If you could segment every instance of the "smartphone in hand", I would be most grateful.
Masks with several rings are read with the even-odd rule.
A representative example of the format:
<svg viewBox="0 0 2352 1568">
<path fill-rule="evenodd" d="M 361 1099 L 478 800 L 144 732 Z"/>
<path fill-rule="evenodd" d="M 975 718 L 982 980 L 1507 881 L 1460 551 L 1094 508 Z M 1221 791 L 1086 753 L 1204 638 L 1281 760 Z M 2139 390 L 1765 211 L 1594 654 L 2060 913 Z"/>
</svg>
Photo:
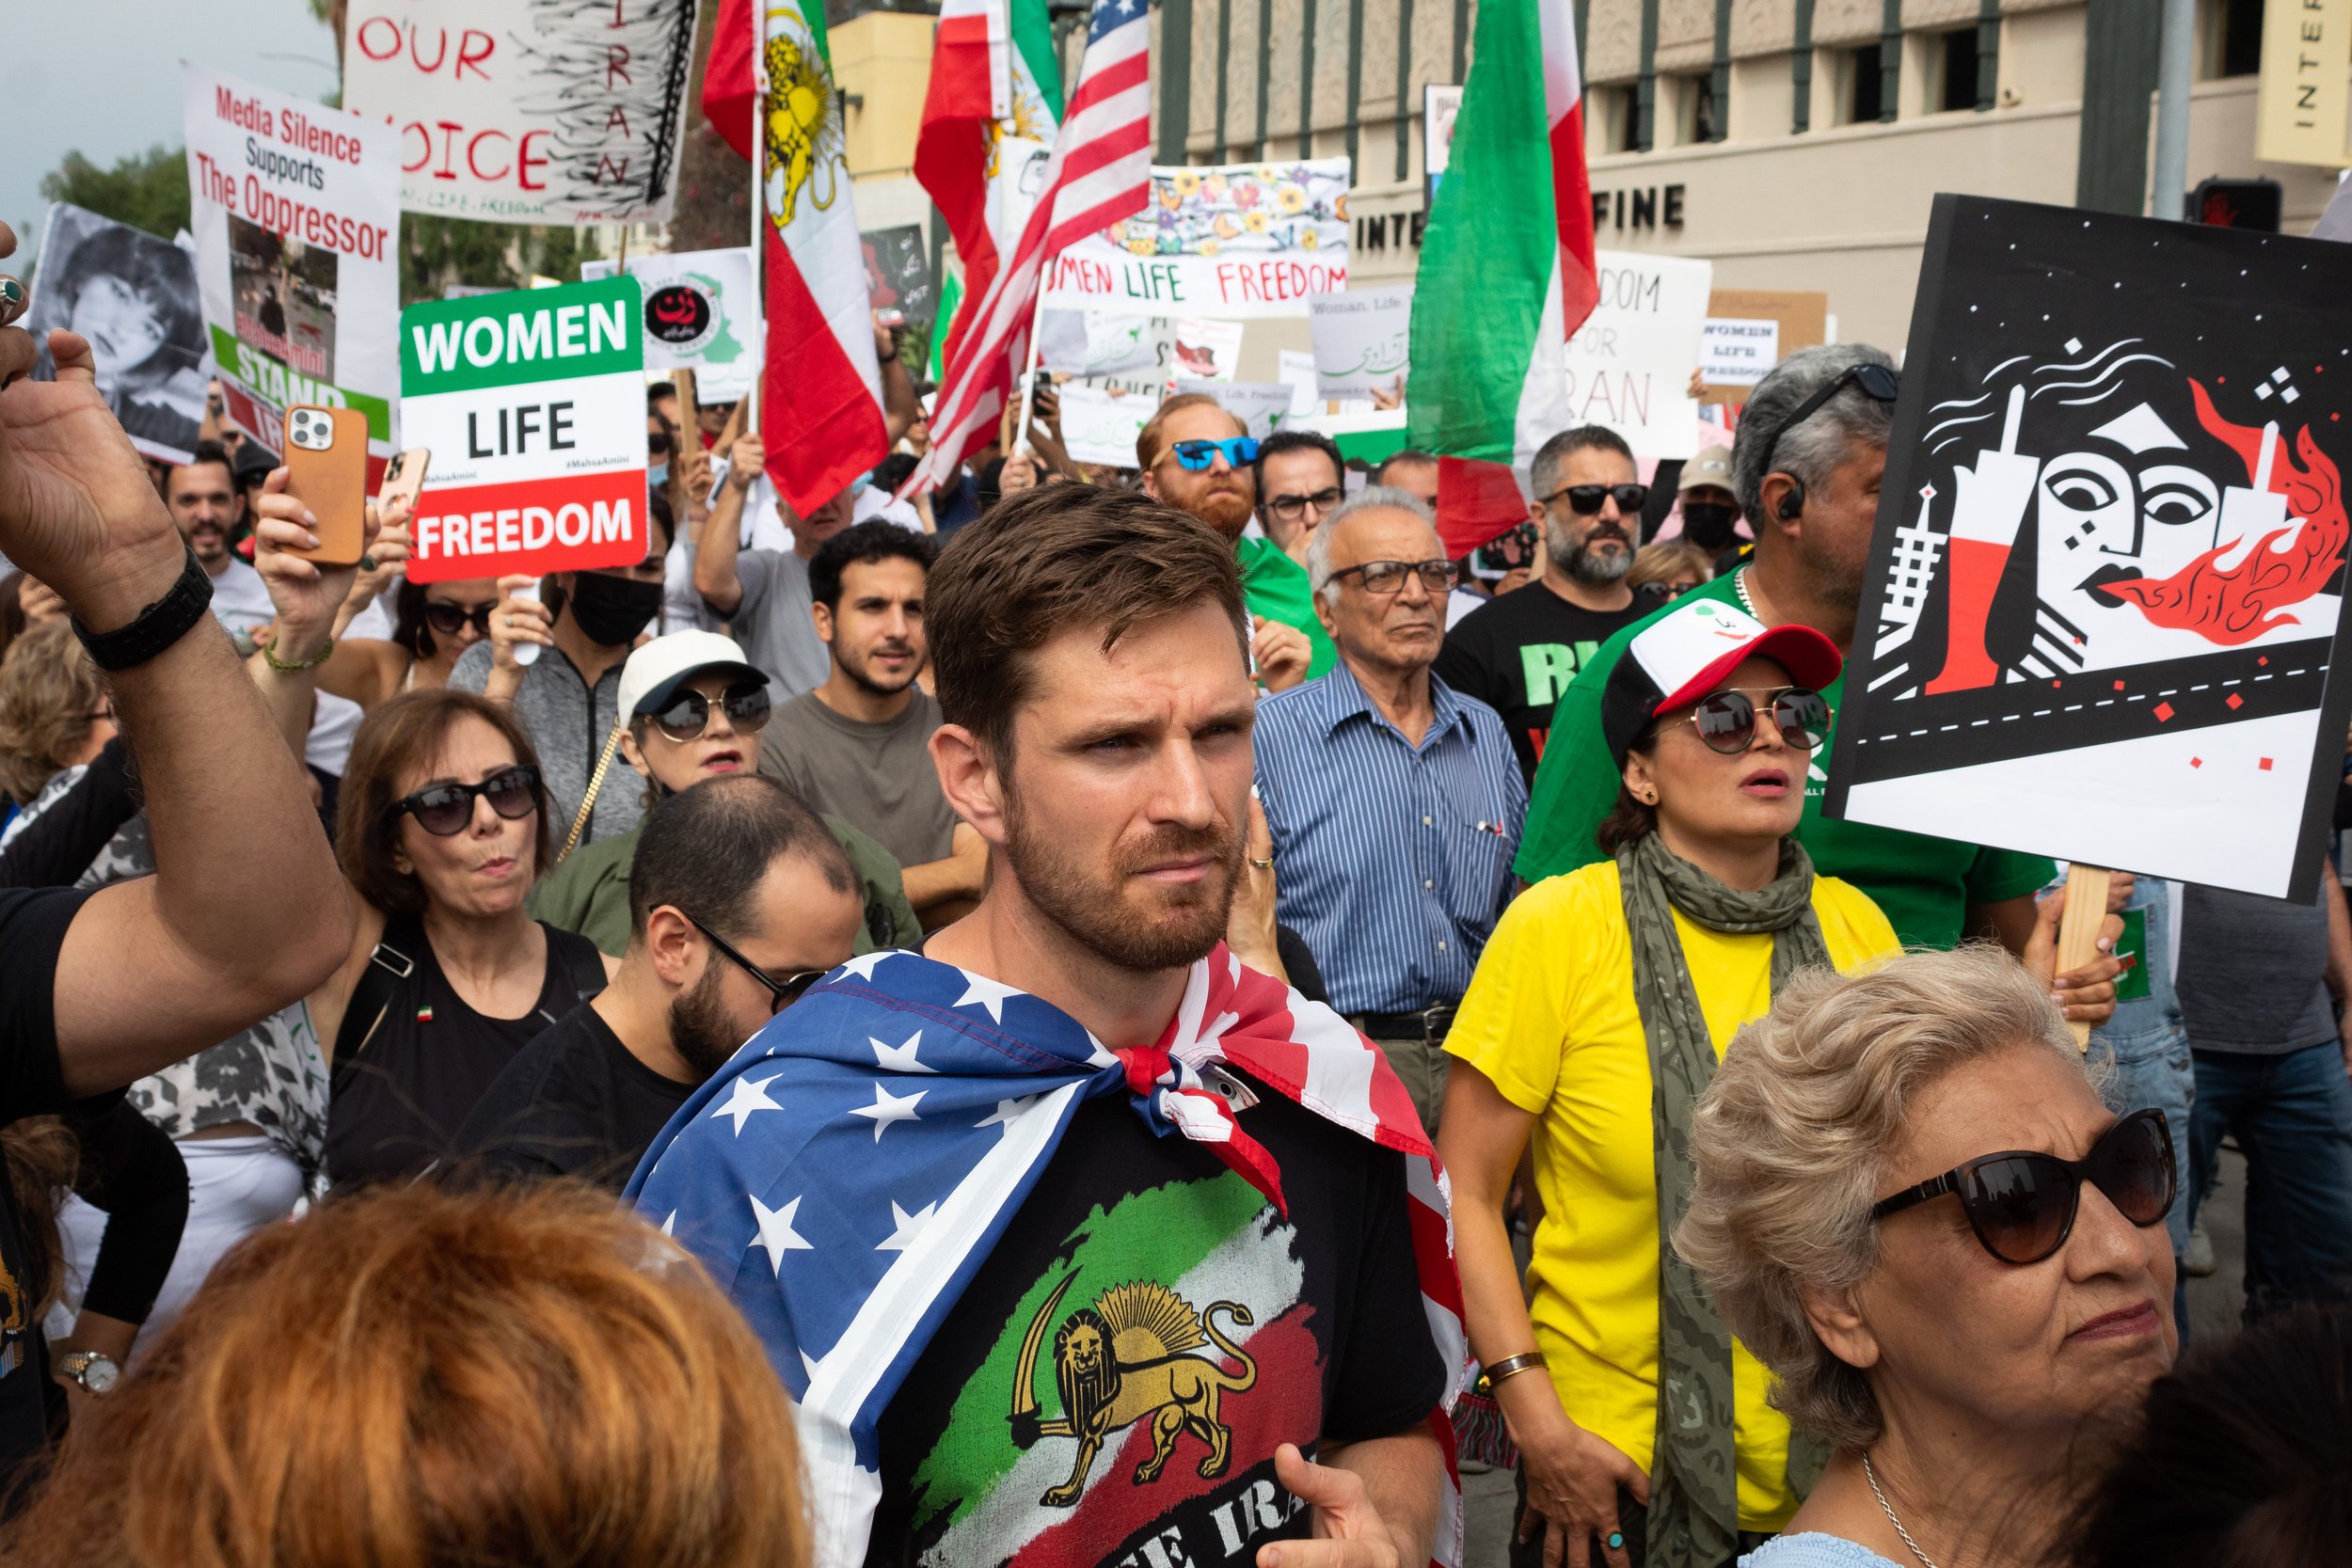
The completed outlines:
<svg viewBox="0 0 2352 1568">
<path fill-rule="evenodd" d="M 413 508 L 421 494 L 431 456 L 430 449 L 419 447 L 405 450 L 395 454 L 387 465 L 377 497 L 379 512 L 396 499 L 405 500 Z"/>
<path fill-rule="evenodd" d="M 357 565 L 364 547 L 368 426 L 365 413 L 352 409 L 296 404 L 285 412 L 283 452 L 289 472 L 287 491 L 302 502 L 315 517 L 319 548 L 292 551 L 324 566 Z"/>
</svg>

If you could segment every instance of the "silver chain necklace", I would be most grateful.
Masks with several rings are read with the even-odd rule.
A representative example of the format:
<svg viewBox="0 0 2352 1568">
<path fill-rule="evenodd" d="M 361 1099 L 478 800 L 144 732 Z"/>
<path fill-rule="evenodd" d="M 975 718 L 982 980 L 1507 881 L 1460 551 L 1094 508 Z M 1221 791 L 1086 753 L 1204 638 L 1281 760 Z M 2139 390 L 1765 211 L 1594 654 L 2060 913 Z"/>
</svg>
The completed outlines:
<svg viewBox="0 0 2352 1568">
<path fill-rule="evenodd" d="M 1746 582 L 1747 564 L 1743 563 L 1733 572 L 1733 586 L 1743 609 L 1753 617 L 1756 617 L 1756 606 Z"/>
<path fill-rule="evenodd" d="M 1896 1513 L 1877 1481 L 1868 1452 L 1863 1453 L 1863 1464 L 1867 1483 L 1888 1521 L 1903 1543 L 1925 1568 L 1937 1568 L 1937 1564 L 1924 1551 L 1914 1539 Z"/>
</svg>

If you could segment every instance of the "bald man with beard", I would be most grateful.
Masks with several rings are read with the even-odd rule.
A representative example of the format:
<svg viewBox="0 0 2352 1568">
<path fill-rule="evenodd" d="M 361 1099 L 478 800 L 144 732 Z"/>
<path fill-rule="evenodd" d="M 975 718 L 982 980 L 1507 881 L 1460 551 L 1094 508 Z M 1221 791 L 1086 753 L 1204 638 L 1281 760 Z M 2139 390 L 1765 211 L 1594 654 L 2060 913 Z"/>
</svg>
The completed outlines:
<svg viewBox="0 0 2352 1568">
<path fill-rule="evenodd" d="M 1205 523 L 1232 543 L 1241 570 L 1246 601 L 1255 626 L 1253 651 L 1257 678 L 1268 690 L 1280 690 L 1327 672 L 1337 660 L 1336 648 L 1315 615 L 1306 569 L 1269 539 L 1243 536 L 1256 508 L 1255 446 L 1242 422 L 1207 393 L 1181 393 L 1165 401 L 1136 437 L 1144 493 Z M 1194 443 L 1226 443 L 1200 467 L 1186 467 L 1177 450 Z"/>
</svg>

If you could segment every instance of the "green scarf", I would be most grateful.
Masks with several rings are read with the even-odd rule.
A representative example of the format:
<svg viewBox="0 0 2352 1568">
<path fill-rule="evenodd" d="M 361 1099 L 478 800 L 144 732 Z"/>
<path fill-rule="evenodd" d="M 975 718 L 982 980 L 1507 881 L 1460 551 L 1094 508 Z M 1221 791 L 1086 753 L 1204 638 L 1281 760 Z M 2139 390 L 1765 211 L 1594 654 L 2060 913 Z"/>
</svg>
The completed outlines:
<svg viewBox="0 0 2352 1568">
<path fill-rule="evenodd" d="M 1737 891 L 1673 854 L 1654 832 L 1617 851 L 1623 900 L 1631 944 L 1634 986 L 1651 1066 L 1661 1272 L 1659 1412 L 1648 1510 L 1647 1548 L 1651 1568 L 1718 1568 L 1738 1554 L 1738 1507 L 1732 1339 L 1692 1269 L 1677 1256 L 1670 1239 L 1690 1206 L 1693 1166 L 1690 1142 L 1695 1109 L 1718 1061 L 1674 921 L 1674 910 L 1704 927 L 1728 933 L 1773 933 L 1770 983 L 1775 997 L 1796 972 L 1831 962 L 1811 900 L 1815 876 L 1809 858 L 1794 838 L 1783 839 L 1778 878 L 1757 892 Z M 1818 1478 L 1828 1455 L 1825 1445 L 1792 1433 L 1787 1464 L 1791 1491 L 1802 1497 Z"/>
</svg>

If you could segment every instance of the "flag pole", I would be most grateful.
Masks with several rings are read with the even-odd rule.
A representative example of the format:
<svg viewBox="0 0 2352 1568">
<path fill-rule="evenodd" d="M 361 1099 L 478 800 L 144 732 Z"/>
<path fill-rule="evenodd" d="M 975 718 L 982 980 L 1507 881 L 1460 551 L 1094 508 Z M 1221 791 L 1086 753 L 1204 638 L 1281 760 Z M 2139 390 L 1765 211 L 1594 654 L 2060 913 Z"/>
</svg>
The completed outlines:
<svg viewBox="0 0 2352 1568">
<path fill-rule="evenodd" d="M 765 252 L 763 245 L 765 166 L 765 119 L 770 86 L 764 56 L 764 8 L 762 0 L 755 0 L 748 8 L 753 30 L 752 59 L 755 92 L 751 135 L 750 246 L 753 281 L 753 318 L 760 325 L 759 359 L 745 398 L 743 429 L 755 434 L 758 429 L 759 399 L 766 360 L 765 335 L 767 328 L 764 310 Z"/>
<path fill-rule="evenodd" d="M 1035 373 L 1039 365 L 1041 332 L 1041 319 L 1046 294 L 1043 283 L 1045 274 L 1041 271 L 1034 307 L 1025 366 L 1021 382 L 1021 411 L 1015 441 L 1008 457 L 1025 449 L 1027 443 L 1033 412 Z"/>
</svg>

